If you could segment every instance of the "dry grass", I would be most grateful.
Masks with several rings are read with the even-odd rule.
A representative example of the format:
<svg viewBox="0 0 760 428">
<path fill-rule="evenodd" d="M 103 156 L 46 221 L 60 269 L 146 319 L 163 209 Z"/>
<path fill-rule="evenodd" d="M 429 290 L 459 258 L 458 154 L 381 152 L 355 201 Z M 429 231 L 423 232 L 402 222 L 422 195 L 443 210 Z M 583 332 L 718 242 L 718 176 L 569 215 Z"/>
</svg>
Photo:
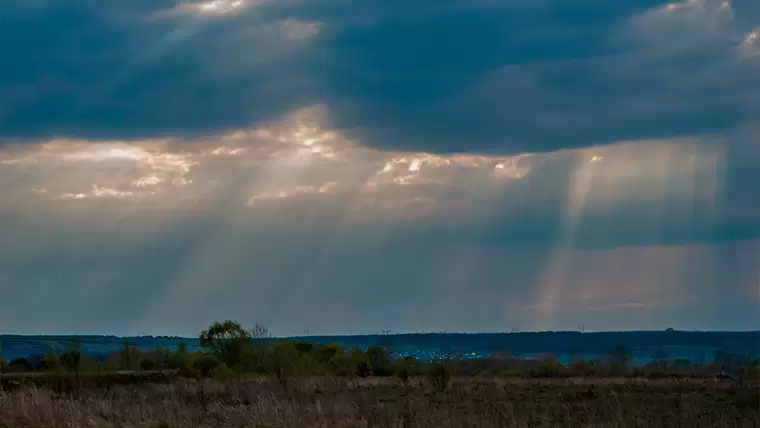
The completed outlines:
<svg viewBox="0 0 760 428">
<path fill-rule="evenodd" d="M 0 426 L 9 427 L 338 427 L 572 427 L 579 426 L 618 427 L 760 427 L 760 389 L 757 385 L 740 387 L 709 380 L 583 380 L 579 379 L 545 380 L 457 379 L 446 392 L 433 392 L 423 380 L 415 379 L 405 386 L 395 379 L 352 380 L 335 377 L 292 381 L 285 389 L 276 381 L 225 382 L 181 380 L 171 384 L 152 384 L 115 387 L 109 390 L 88 389 L 77 396 L 59 396 L 43 389 L 29 388 L 0 394 Z"/>
</svg>

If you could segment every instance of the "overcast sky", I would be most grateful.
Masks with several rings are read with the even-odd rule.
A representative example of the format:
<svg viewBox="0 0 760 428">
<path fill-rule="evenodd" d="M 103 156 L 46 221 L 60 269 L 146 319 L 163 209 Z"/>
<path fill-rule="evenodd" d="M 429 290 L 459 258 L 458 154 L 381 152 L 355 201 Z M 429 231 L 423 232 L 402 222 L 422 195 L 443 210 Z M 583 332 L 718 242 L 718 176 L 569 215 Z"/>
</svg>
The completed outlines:
<svg viewBox="0 0 760 428">
<path fill-rule="evenodd" d="M 760 2 L 753 0 L 690 0 L 672 4 L 651 0 L 219 0 L 195 3 L 173 0 L 3 0 L 0 17 L 0 333 L 194 334 L 214 320 L 229 319 L 268 325 L 274 334 L 463 331 L 663 329 L 759 329 L 760 321 Z"/>
</svg>

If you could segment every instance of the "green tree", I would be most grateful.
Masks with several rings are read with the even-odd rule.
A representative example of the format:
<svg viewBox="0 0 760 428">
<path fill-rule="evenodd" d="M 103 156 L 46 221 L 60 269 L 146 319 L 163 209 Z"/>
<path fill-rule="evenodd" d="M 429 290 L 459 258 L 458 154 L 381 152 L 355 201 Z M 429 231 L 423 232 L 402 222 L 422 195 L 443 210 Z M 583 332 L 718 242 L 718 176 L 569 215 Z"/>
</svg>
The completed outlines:
<svg viewBox="0 0 760 428">
<path fill-rule="evenodd" d="M 205 348 L 210 350 L 216 356 L 218 360 L 224 363 L 230 368 L 238 366 L 243 360 L 246 351 L 250 346 L 253 338 L 251 332 L 246 331 L 239 323 L 229 320 L 221 322 L 215 322 L 207 329 L 202 331 L 199 336 L 200 345 Z"/>
<path fill-rule="evenodd" d="M 366 354 L 370 369 L 375 376 L 389 376 L 393 374 L 393 368 L 391 365 L 390 359 L 386 351 L 386 349 L 380 346 L 370 346 L 367 350 Z"/>
</svg>

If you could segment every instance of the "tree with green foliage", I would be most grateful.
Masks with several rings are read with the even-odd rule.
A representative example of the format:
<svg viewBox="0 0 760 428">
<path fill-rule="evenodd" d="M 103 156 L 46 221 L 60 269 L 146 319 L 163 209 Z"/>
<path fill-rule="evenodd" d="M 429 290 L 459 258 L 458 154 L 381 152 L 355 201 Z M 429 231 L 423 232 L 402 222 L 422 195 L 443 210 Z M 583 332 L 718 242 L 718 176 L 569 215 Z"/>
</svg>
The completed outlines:
<svg viewBox="0 0 760 428">
<path fill-rule="evenodd" d="M 374 376 L 381 376 L 383 377 L 392 375 L 394 371 L 386 349 L 380 346 L 370 346 L 367 350 L 366 354 L 370 369 Z"/>
<path fill-rule="evenodd" d="M 229 320 L 221 322 L 215 322 L 207 329 L 202 331 L 199 336 L 200 345 L 209 350 L 216 356 L 218 360 L 225 363 L 229 368 L 236 367 L 243 362 L 244 356 L 246 351 L 250 346 L 253 338 L 251 332 L 243 328 L 239 323 Z"/>
</svg>

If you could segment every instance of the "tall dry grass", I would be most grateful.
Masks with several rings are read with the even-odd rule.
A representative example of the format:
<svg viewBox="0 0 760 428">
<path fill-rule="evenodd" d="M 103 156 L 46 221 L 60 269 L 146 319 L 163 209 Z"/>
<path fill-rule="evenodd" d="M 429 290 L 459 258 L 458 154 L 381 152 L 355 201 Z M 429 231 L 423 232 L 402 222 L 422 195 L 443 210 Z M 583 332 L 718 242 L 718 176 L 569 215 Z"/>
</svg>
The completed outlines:
<svg viewBox="0 0 760 428">
<path fill-rule="evenodd" d="M 601 427 L 760 427 L 760 388 L 756 385 L 725 384 L 712 380 L 659 380 L 571 379 L 560 380 L 502 379 L 456 379 L 445 392 L 436 392 L 420 379 L 412 379 L 406 385 L 395 379 L 372 379 L 315 378 L 289 381 L 285 386 L 274 380 L 225 382 L 181 380 L 173 383 L 118 386 L 107 390 L 93 389 L 81 391 L 78 395 L 58 395 L 45 389 L 25 388 L 10 392 L 0 392 L 0 426 L 10 427 L 351 427 Z"/>
</svg>

